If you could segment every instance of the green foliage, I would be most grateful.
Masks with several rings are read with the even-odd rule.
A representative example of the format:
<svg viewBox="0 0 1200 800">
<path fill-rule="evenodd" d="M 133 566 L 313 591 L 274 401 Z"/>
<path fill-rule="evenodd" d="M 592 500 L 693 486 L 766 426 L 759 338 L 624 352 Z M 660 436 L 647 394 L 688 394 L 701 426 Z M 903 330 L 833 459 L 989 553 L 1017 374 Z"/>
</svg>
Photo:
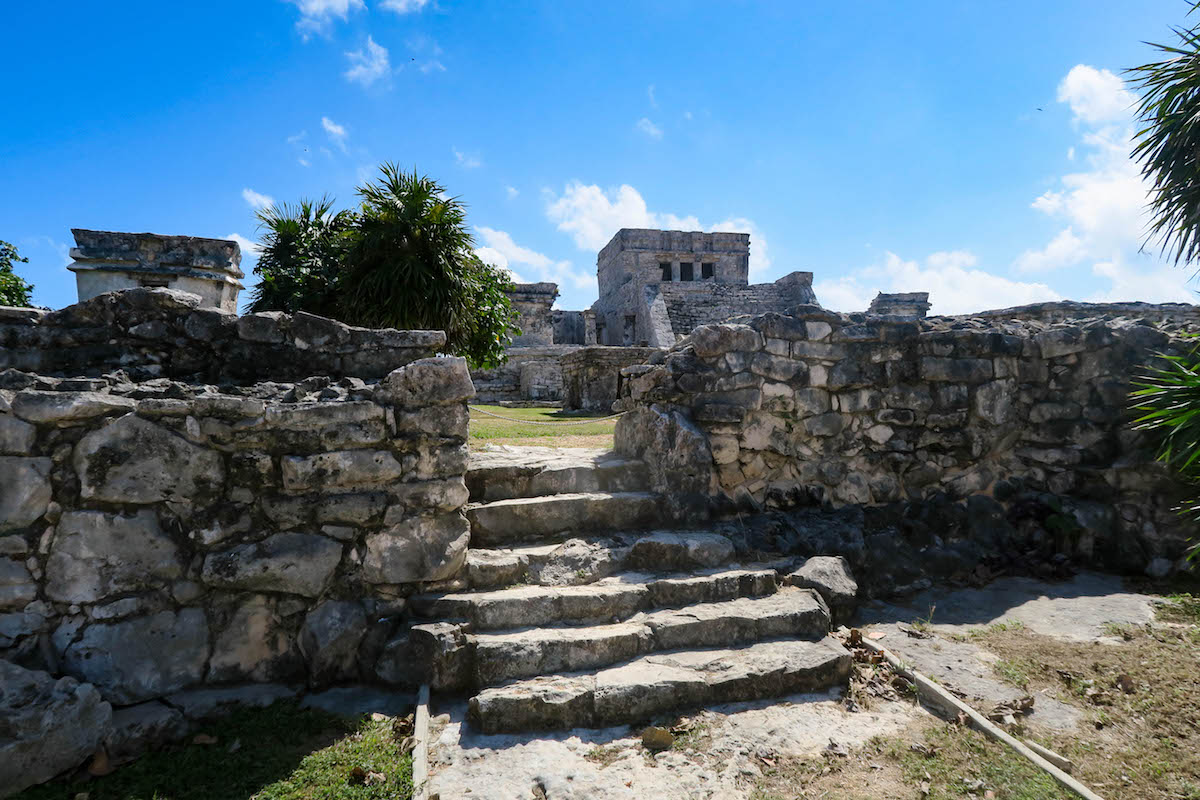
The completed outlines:
<svg viewBox="0 0 1200 800">
<path fill-rule="evenodd" d="M 14 263 L 28 263 L 28 259 L 20 256 L 15 246 L 0 239 L 0 306 L 28 307 L 32 305 L 32 297 L 33 285 L 14 273 Z"/>
<path fill-rule="evenodd" d="M 353 239 L 355 218 L 349 211 L 332 212 L 332 199 L 323 198 L 317 203 L 304 199 L 295 205 L 276 205 L 260 210 L 258 214 L 262 235 L 262 247 L 255 270 L 262 280 L 254 289 L 250 311 L 274 310 L 293 312 L 301 310 L 324 316 L 337 316 L 339 297 L 338 282 L 345 251 Z"/>
<path fill-rule="evenodd" d="M 1189 28 L 1173 28 L 1178 40 L 1175 45 L 1151 44 L 1166 58 L 1130 69 L 1131 83 L 1142 95 L 1137 109 L 1143 126 L 1136 132 L 1133 154 L 1151 184 L 1151 218 L 1147 241 L 1159 240 L 1162 252 L 1172 258 L 1176 264 L 1200 260 L 1200 194 L 1195 191 L 1199 174 L 1196 153 L 1200 151 L 1200 24 Z M 1200 6 L 1200 2 L 1191 2 L 1191 12 Z"/>
<path fill-rule="evenodd" d="M 1193 486 L 1200 486 L 1200 345 L 1182 355 L 1161 355 L 1158 366 L 1150 368 L 1147 374 L 1135 382 L 1131 395 L 1133 408 L 1139 415 L 1133 423 L 1135 429 L 1149 431 L 1157 440 L 1157 459 L 1171 468 L 1184 481 Z M 1179 510 L 1200 523 L 1200 499 L 1194 498 L 1186 502 Z M 1191 557 L 1195 557 L 1200 551 L 1200 542 L 1192 547 Z"/>
<path fill-rule="evenodd" d="M 254 296 L 251 310 L 307 311 L 361 326 L 444 330 L 447 336 L 447 350 L 466 357 L 474 366 L 489 368 L 504 362 L 517 316 L 505 291 L 513 286 L 507 271 L 485 263 L 475 255 L 464 206 L 433 179 L 384 163 L 376 181 L 357 188 L 362 203 L 359 211 L 333 213 L 331 199 L 269 208 L 259 213 L 264 245 L 256 271 L 263 279 Z"/>
<path fill-rule="evenodd" d="M 356 324 L 379 327 L 444 329 L 449 350 L 466 356 L 478 366 L 491 367 L 503 362 L 515 316 L 504 290 L 512 286 L 506 272 L 486 264 L 473 254 L 464 205 L 456 198 L 447 197 L 442 186 L 426 176 L 406 172 L 388 162 L 381 167 L 379 179 L 357 189 L 362 201 L 356 238 L 348 252 L 345 264 L 343 311 Z"/>
</svg>

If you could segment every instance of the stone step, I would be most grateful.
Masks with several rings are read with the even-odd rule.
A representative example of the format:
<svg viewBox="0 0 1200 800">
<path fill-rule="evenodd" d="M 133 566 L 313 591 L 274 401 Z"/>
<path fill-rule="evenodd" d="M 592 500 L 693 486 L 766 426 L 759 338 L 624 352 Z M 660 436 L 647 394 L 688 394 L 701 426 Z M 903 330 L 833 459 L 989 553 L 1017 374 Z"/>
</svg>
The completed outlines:
<svg viewBox="0 0 1200 800">
<path fill-rule="evenodd" d="M 618 621 L 648 609 L 671 608 L 773 594 L 777 588 L 777 577 L 774 568 L 713 570 L 706 574 L 658 577 L 645 573 L 621 573 L 590 584 L 574 586 L 550 586 L 524 585 L 506 589 L 442 594 L 418 595 L 410 598 L 408 607 L 415 616 L 427 619 L 463 620 L 469 622 L 475 632 L 545 625 L 570 621 Z"/>
<path fill-rule="evenodd" d="M 530 542 L 568 534 L 574 535 L 586 531 L 636 529 L 649 527 L 660 519 L 660 498 L 651 492 L 580 492 L 528 498 L 516 498 L 467 506 L 466 511 L 472 530 L 472 547 L 483 547 Z"/>
<path fill-rule="evenodd" d="M 471 452 L 466 479 L 471 501 L 482 502 L 570 493 L 607 491 L 612 492 L 635 491 L 648 485 L 649 472 L 645 464 L 639 460 L 626 458 L 612 452 L 596 449 L 503 446 Z"/>
<path fill-rule="evenodd" d="M 595 728 L 648 721 L 659 715 L 724 703 L 756 700 L 846 685 L 851 669 L 851 656 L 838 642 L 827 636 L 816 641 L 790 640 L 766 641 L 731 649 L 684 650 L 644 655 L 622 664 L 589 674 L 552 675 L 517 681 L 481 691 L 469 700 L 469 720 L 474 727 L 486 734 L 554 729 Z"/>
<path fill-rule="evenodd" d="M 611 535 L 575 538 L 563 542 L 496 548 L 472 548 L 467 552 L 465 577 L 473 589 L 501 588 L 521 584 L 556 586 L 590 584 L 623 570 L 662 572 L 714 568 L 728 563 L 734 556 L 734 545 L 728 537 L 705 531 L 652 531 L 648 532 L 624 532 Z"/>
<path fill-rule="evenodd" d="M 684 608 L 641 612 L 621 623 L 579 627 L 545 627 L 495 633 L 470 634 L 467 639 L 472 655 L 472 683 L 479 688 L 512 679 L 590 669 L 627 660 L 653 651 L 695 647 L 727 646 L 773 638 L 820 638 L 828 632 L 830 619 L 827 607 L 813 590 L 787 588 L 770 595 L 754 598 L 741 597 L 726 601 L 694 604 Z"/>
</svg>

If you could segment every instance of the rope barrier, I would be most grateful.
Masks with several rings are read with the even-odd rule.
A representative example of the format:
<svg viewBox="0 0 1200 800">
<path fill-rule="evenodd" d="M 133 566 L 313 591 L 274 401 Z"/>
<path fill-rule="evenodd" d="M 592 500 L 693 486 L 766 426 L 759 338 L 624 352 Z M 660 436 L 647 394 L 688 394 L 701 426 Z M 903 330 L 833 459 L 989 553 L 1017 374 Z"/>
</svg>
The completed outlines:
<svg viewBox="0 0 1200 800">
<path fill-rule="evenodd" d="M 524 424 L 543 425 L 564 425 L 568 426 L 577 425 L 582 425 L 612 421 L 622 416 L 627 412 L 621 412 L 607 417 L 582 420 L 566 421 L 545 421 L 525 420 L 505 417 L 472 405 L 468 405 L 470 409 L 479 413 L 502 420 Z"/>
</svg>

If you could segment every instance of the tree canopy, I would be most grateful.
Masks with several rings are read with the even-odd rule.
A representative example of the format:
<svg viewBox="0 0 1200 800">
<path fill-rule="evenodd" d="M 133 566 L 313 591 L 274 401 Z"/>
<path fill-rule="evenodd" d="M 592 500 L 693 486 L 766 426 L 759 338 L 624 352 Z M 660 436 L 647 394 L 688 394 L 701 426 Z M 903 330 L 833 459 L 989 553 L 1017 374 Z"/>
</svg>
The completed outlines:
<svg viewBox="0 0 1200 800">
<path fill-rule="evenodd" d="M 14 272 L 14 264 L 19 263 L 28 263 L 28 259 L 20 256 L 16 247 L 8 242 L 0 240 L 0 306 L 28 307 L 32 305 L 32 292 L 34 287 Z"/>
<path fill-rule="evenodd" d="M 263 278 L 253 294 L 251 310 L 307 311 L 361 326 L 445 330 L 448 350 L 466 357 L 476 366 L 488 367 L 501 363 L 514 333 L 516 316 L 505 290 L 513 286 L 507 271 L 483 262 L 474 253 L 464 204 L 432 179 L 385 162 L 377 179 L 357 188 L 359 209 L 334 212 L 330 199 L 272 206 L 259 212 L 262 248 L 255 271 Z"/>
</svg>

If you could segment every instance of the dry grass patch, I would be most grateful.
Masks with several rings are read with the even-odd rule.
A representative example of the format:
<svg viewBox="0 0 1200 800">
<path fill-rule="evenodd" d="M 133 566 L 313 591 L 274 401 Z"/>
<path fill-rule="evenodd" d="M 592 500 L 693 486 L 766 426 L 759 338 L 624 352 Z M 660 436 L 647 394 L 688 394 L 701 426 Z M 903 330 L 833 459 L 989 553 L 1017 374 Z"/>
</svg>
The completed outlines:
<svg viewBox="0 0 1200 800">
<path fill-rule="evenodd" d="M 1146 627 L 1122 626 L 1110 632 L 1124 640 L 1122 644 L 1064 642 L 1021 630 L 990 630 L 979 635 L 976 641 L 1001 657 L 996 673 L 1014 684 L 1038 694 L 1048 694 L 1084 710 L 1089 723 L 1085 730 L 1051 736 L 1043 742 L 1076 763 L 1075 776 L 1107 798 L 1115 800 L 1145 800 L 1152 797 L 1200 800 L 1200 627 L 1151 625 Z"/>
</svg>

